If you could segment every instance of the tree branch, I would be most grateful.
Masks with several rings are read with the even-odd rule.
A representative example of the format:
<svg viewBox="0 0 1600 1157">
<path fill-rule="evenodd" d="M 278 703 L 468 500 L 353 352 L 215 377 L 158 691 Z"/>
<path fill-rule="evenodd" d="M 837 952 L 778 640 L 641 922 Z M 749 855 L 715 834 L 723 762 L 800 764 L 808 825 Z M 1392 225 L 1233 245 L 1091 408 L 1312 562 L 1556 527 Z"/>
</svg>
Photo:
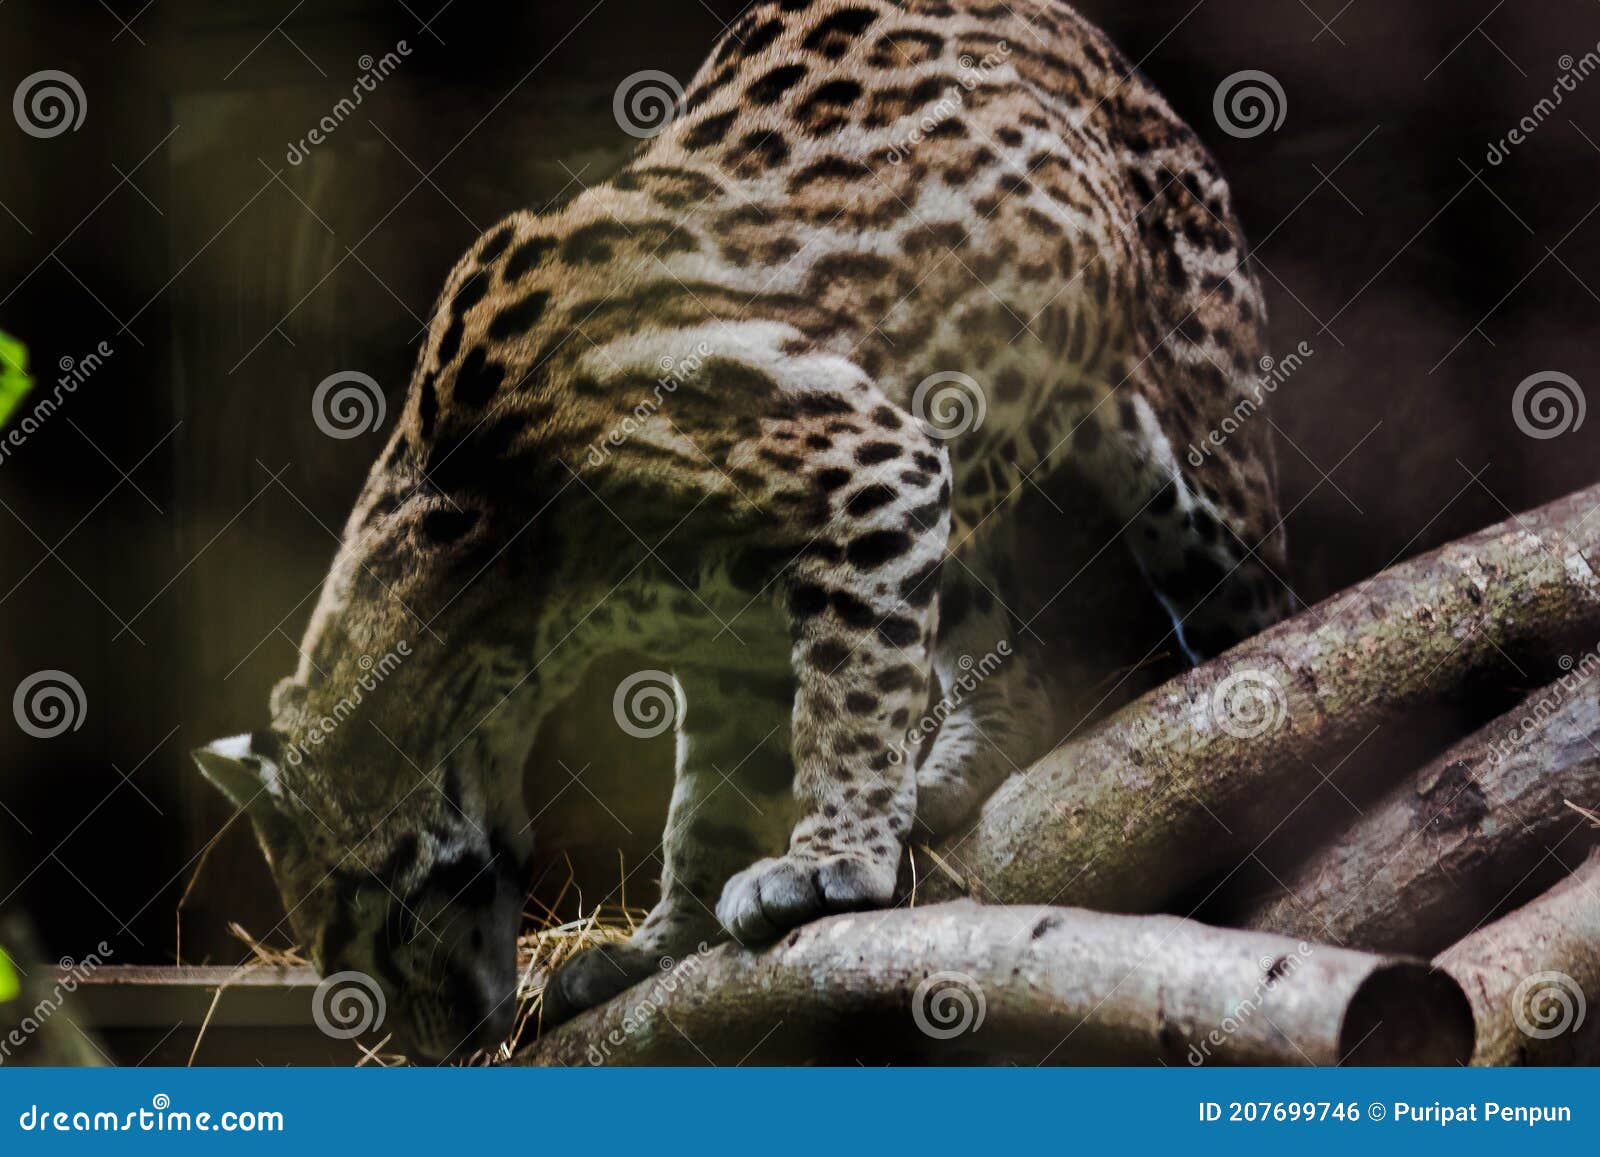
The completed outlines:
<svg viewBox="0 0 1600 1157">
<path fill-rule="evenodd" d="M 1309 792 L 1305 762 L 1459 688 L 1467 676 L 1498 664 L 1505 654 L 1547 653 L 1575 637 L 1594 639 L 1600 631 L 1600 518 L 1588 517 L 1600 503 L 1600 487 L 1592 487 L 1397 566 L 1293 618 L 1140 699 L 1008 781 L 987 802 L 970 833 L 938 850 L 946 871 L 919 856 L 920 899 L 942 899 L 965 893 L 997 903 L 1068 903 L 1115 911 L 1151 911 L 1203 876 L 1243 857 Z"/>
<path fill-rule="evenodd" d="M 525 1064 L 852 1063 L 857 1061 L 1202 1064 L 1463 1063 L 1472 1051 L 1471 1010 L 1455 982 L 1418 961 L 1312 946 L 1281 936 L 1223 930 L 1168 916 L 1129 917 L 1047 907 L 1006 908 L 957 902 L 936 907 L 837 916 L 805 926 L 762 953 L 727 944 L 679 961 L 671 970 L 551 1031 L 518 1057 Z"/>
<path fill-rule="evenodd" d="M 1391 791 L 1331 841 L 1282 878 L 1283 889 L 1249 907 L 1228 923 L 1370 950 L 1433 955 L 1475 927 L 1485 913 L 1506 902 L 1508 885 L 1522 887 L 1524 896 L 1551 885 L 1568 870 L 1556 848 L 1575 864 L 1600 838 L 1600 832 L 1567 806 L 1565 801 L 1600 802 L 1600 703 L 1587 658 L 1584 665 L 1447 751 Z"/>
<path fill-rule="evenodd" d="M 1477 1040 L 1472 1063 L 1480 1065 L 1537 1064 L 1593 1065 L 1600 1062 L 1600 854 L 1598 850 L 1575 872 L 1540 897 L 1497 922 L 1482 928 L 1439 956 L 1435 963 L 1459 981 L 1473 1007 Z"/>
</svg>

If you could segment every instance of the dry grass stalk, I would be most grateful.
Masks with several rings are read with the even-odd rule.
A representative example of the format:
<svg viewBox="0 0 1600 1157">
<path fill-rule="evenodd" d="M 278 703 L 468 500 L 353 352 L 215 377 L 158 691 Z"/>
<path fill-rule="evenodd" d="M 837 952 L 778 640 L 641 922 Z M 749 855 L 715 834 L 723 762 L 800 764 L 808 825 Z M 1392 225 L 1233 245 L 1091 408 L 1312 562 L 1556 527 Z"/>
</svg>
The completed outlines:
<svg viewBox="0 0 1600 1157">
<path fill-rule="evenodd" d="M 243 942 L 249 950 L 250 958 L 236 968 L 223 983 L 217 986 L 197 1034 L 186 1065 L 192 1067 L 224 991 L 244 976 L 258 969 L 267 968 L 283 969 L 306 966 L 310 963 L 300 952 L 298 947 L 275 948 L 258 941 L 239 924 L 230 922 L 228 929 L 231 935 Z"/>
</svg>

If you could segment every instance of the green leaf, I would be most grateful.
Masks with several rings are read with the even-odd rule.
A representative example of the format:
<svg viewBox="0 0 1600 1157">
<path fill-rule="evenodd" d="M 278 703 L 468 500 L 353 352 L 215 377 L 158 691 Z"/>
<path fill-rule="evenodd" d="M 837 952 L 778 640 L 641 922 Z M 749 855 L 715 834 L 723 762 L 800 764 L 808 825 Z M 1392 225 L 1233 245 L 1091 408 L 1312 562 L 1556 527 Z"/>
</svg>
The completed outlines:
<svg viewBox="0 0 1600 1157">
<path fill-rule="evenodd" d="M 21 990 L 20 981 L 8 955 L 3 948 L 0 948 L 0 1003 L 9 1002 L 18 996 Z"/>
<path fill-rule="evenodd" d="M 28 374 L 28 351 L 23 343 L 0 331 L 0 428 L 4 427 L 17 407 L 33 387 L 33 380 Z"/>
</svg>

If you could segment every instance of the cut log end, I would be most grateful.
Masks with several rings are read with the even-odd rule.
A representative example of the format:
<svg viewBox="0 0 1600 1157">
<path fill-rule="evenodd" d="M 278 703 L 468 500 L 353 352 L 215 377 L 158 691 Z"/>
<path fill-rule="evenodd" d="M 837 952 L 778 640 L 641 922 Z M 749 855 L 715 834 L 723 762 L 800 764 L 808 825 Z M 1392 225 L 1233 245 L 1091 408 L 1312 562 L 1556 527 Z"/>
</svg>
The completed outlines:
<svg viewBox="0 0 1600 1157">
<path fill-rule="evenodd" d="M 1448 975 L 1417 961 L 1396 961 L 1376 967 L 1353 994 L 1339 1030 L 1339 1063 L 1364 1066 L 1420 1065 L 1437 1066 L 1466 1065 L 1473 1055 L 1475 1037 L 1472 1007 L 1461 987 Z"/>
</svg>

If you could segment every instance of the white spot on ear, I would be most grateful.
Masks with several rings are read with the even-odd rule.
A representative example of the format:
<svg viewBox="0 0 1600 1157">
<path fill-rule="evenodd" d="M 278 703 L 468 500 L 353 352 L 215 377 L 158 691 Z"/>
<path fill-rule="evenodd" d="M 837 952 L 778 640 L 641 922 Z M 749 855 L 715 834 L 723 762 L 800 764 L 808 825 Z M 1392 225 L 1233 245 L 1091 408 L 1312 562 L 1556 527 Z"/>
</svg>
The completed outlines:
<svg viewBox="0 0 1600 1157">
<path fill-rule="evenodd" d="M 271 758 L 254 750 L 251 735 L 246 733 L 216 740 L 206 746 L 196 753 L 204 765 L 208 756 L 242 766 L 252 772 L 267 794 L 280 799 L 283 795 L 279 766 Z"/>
<path fill-rule="evenodd" d="M 216 740 L 206 746 L 206 750 L 216 755 L 240 762 L 252 755 L 251 746 L 251 736 L 248 733 Z"/>
</svg>

